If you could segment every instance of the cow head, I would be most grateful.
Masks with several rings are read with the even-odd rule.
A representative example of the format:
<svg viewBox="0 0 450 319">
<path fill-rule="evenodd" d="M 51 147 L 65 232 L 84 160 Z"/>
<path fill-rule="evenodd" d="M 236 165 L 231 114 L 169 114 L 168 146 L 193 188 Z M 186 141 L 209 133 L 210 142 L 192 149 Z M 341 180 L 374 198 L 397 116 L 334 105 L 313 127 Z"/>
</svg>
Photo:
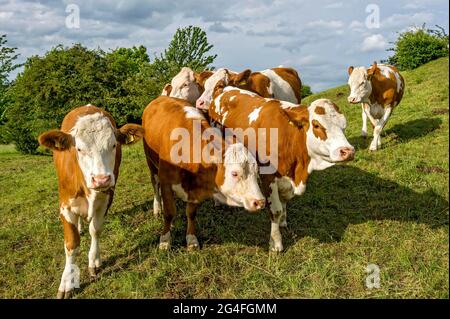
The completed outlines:
<svg viewBox="0 0 450 319">
<path fill-rule="evenodd" d="M 241 206 L 250 211 L 256 211 L 265 207 L 265 198 L 261 192 L 258 183 L 258 166 L 255 157 L 247 150 L 243 144 L 239 143 L 235 143 L 228 146 L 225 152 L 223 163 L 219 163 L 216 176 L 216 180 L 220 193 L 215 194 L 214 197 L 221 202 L 233 206 Z"/>
<path fill-rule="evenodd" d="M 211 76 L 205 81 L 203 94 L 197 99 L 196 103 L 196 107 L 203 110 L 208 110 L 209 106 L 211 103 L 216 86 L 220 82 L 222 86 L 237 86 L 244 81 L 247 81 L 252 71 L 248 69 L 240 73 L 230 72 L 228 69 L 222 68 L 219 69 Z"/>
<path fill-rule="evenodd" d="M 163 90 L 161 95 L 169 96 L 186 100 L 193 104 L 194 104 L 202 92 L 204 83 L 208 77 L 214 73 L 210 71 L 206 71 L 199 73 L 194 72 L 193 70 L 187 67 L 183 67 L 179 73 L 173 78 L 170 84 L 166 84 Z"/>
<path fill-rule="evenodd" d="M 337 106 L 331 101 L 327 99 L 317 99 L 305 110 L 299 111 L 295 108 L 286 111 L 291 122 L 300 127 L 303 127 L 306 131 L 306 146 L 311 160 L 310 164 L 311 170 L 322 170 L 335 164 L 335 163 L 348 161 L 353 159 L 355 151 L 352 145 L 349 144 L 344 133 L 346 126 L 346 120 L 345 115 L 341 114 Z"/>
<path fill-rule="evenodd" d="M 114 186 L 115 182 L 114 170 L 115 166 L 117 148 L 122 144 L 131 144 L 137 141 L 143 136 L 144 132 L 143 128 L 139 125 L 135 124 L 127 124 L 118 129 L 114 127 L 109 118 L 99 112 L 79 117 L 75 124 L 68 134 L 60 130 L 52 130 L 44 133 L 39 136 L 39 143 L 44 146 L 56 151 L 66 151 L 71 149 L 75 151 L 78 164 L 83 175 L 88 188 L 94 190 L 104 190 Z"/>
<path fill-rule="evenodd" d="M 377 64 L 375 61 L 372 66 L 367 69 L 364 67 L 356 67 L 350 66 L 348 69 L 349 77 L 348 84 L 351 90 L 350 94 L 348 98 L 348 102 L 353 104 L 360 103 L 369 102 L 369 97 L 372 92 L 372 86 L 371 79 L 373 75 L 377 69 Z"/>
</svg>

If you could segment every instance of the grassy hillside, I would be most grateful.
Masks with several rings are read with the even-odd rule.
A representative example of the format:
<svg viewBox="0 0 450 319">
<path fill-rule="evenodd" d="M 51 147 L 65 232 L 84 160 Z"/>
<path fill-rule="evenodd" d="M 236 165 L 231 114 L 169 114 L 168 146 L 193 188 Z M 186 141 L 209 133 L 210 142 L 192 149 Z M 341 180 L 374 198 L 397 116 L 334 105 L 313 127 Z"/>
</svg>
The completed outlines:
<svg viewBox="0 0 450 319">
<path fill-rule="evenodd" d="M 199 239 L 203 248 L 199 251 L 188 253 L 185 248 L 184 236 L 185 226 L 184 205 L 180 203 L 174 230 L 174 248 L 169 252 L 159 252 L 157 246 L 162 220 L 152 215 L 152 191 L 141 143 L 127 149 L 124 154 L 114 203 L 107 217 L 100 245 L 104 262 L 102 271 L 96 281 L 88 282 L 87 255 L 90 241 L 86 226 L 82 237 L 81 254 L 77 262 L 82 271 L 81 286 L 75 298 L 198 298 L 202 297 L 233 298 L 306 298 L 363 298 L 367 297 L 408 298 L 428 297 L 448 298 L 448 260 L 449 256 L 448 223 L 448 57 L 403 74 L 406 81 L 406 91 L 403 101 L 394 112 L 382 138 L 383 148 L 374 154 L 368 151 L 369 139 L 360 138 L 361 120 L 360 106 L 349 105 L 346 101 L 348 87 L 342 86 L 307 98 L 306 103 L 320 97 L 330 98 L 338 104 L 348 119 L 347 136 L 357 150 L 356 159 L 351 163 L 313 173 L 305 194 L 288 203 L 288 227 L 283 233 L 286 251 L 279 255 L 269 254 L 268 247 L 270 225 L 267 212 L 253 215 L 230 207 L 215 208 L 207 201 L 198 214 Z M 0 146 L 0 298 L 55 298 L 64 263 L 63 234 L 58 215 L 57 179 L 50 156 L 22 156 L 9 146 Z M 380 267 L 381 285 L 380 289 L 366 289 L 366 266 L 372 263 Z"/>
</svg>

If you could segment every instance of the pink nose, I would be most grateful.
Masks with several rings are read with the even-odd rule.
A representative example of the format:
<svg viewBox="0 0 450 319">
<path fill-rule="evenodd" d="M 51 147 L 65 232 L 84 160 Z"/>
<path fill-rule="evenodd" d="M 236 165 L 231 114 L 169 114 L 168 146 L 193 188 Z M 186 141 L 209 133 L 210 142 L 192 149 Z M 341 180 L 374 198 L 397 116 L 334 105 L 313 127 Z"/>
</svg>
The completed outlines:
<svg viewBox="0 0 450 319">
<path fill-rule="evenodd" d="M 196 103 L 196 107 L 200 109 L 205 109 L 205 104 L 204 100 L 197 99 Z"/>
<path fill-rule="evenodd" d="M 353 147 L 343 147 L 339 149 L 339 153 L 342 161 L 349 161 L 354 159 L 355 151 Z"/>
<path fill-rule="evenodd" d="M 265 207 L 265 199 L 260 199 L 262 200 L 253 200 L 251 201 L 251 205 L 254 210 L 259 210 Z"/>
<path fill-rule="evenodd" d="M 111 180 L 111 176 L 109 174 L 107 175 L 97 175 L 92 177 L 92 182 L 95 188 L 96 187 L 102 187 L 109 186 Z"/>
<path fill-rule="evenodd" d="M 353 103 L 357 102 L 356 101 L 356 97 L 348 97 L 348 102 Z"/>
</svg>

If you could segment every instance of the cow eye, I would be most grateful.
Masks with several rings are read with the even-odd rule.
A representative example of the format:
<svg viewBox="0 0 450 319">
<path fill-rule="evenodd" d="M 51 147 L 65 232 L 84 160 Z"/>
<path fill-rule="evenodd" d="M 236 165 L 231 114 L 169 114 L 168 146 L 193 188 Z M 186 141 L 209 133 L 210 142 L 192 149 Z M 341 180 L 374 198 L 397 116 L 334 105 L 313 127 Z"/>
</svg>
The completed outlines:
<svg viewBox="0 0 450 319">
<path fill-rule="evenodd" d="M 314 128 L 317 129 L 321 128 L 320 127 L 318 124 L 314 124 Z"/>
<path fill-rule="evenodd" d="M 113 147 L 113 149 L 116 148 L 116 144 L 114 144 Z"/>
<path fill-rule="evenodd" d="M 231 175 L 236 178 L 238 177 L 238 172 L 234 171 L 233 172 L 232 170 Z"/>
<path fill-rule="evenodd" d="M 76 149 L 78 150 L 76 151 L 81 152 L 81 149 L 79 148 Z"/>
</svg>

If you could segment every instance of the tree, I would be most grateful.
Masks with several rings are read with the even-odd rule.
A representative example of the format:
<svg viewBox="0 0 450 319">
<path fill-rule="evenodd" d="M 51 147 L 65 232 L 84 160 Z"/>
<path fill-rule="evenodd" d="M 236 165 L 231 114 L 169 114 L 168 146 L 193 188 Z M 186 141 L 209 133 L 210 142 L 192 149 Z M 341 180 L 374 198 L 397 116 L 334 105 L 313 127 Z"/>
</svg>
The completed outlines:
<svg viewBox="0 0 450 319">
<path fill-rule="evenodd" d="M 301 95 L 302 99 L 308 96 L 313 94 L 313 93 L 310 86 L 308 85 L 302 84 L 301 93 Z"/>
<path fill-rule="evenodd" d="M 5 34 L 0 36 L 0 125 L 4 124 L 5 118 L 5 112 L 7 108 L 9 101 L 7 98 L 6 92 L 10 84 L 9 77 L 10 73 L 21 66 L 21 64 L 15 64 L 15 60 L 18 58 L 19 54 L 16 53 L 17 48 L 7 46 L 7 39 Z M 4 142 L 4 138 L 0 132 L 0 142 Z"/>
<path fill-rule="evenodd" d="M 208 43 L 206 32 L 199 27 L 189 26 L 185 28 L 178 28 L 171 41 L 168 48 L 160 56 L 155 58 L 153 65 L 155 72 L 160 78 L 160 82 L 164 84 L 170 82 L 171 78 L 177 74 L 182 67 L 186 66 L 198 72 L 204 70 L 210 66 L 218 55 L 206 55 L 214 46 Z"/>
<path fill-rule="evenodd" d="M 436 29 L 426 29 L 425 24 L 420 28 L 418 28 L 401 33 L 395 43 L 393 48 L 389 48 L 388 51 L 393 51 L 394 55 L 388 58 L 387 62 L 396 66 L 402 70 L 407 70 L 416 68 L 419 66 L 436 59 L 444 56 L 448 56 L 449 52 L 449 40 L 448 35 L 442 27 L 436 25 Z"/>
</svg>

